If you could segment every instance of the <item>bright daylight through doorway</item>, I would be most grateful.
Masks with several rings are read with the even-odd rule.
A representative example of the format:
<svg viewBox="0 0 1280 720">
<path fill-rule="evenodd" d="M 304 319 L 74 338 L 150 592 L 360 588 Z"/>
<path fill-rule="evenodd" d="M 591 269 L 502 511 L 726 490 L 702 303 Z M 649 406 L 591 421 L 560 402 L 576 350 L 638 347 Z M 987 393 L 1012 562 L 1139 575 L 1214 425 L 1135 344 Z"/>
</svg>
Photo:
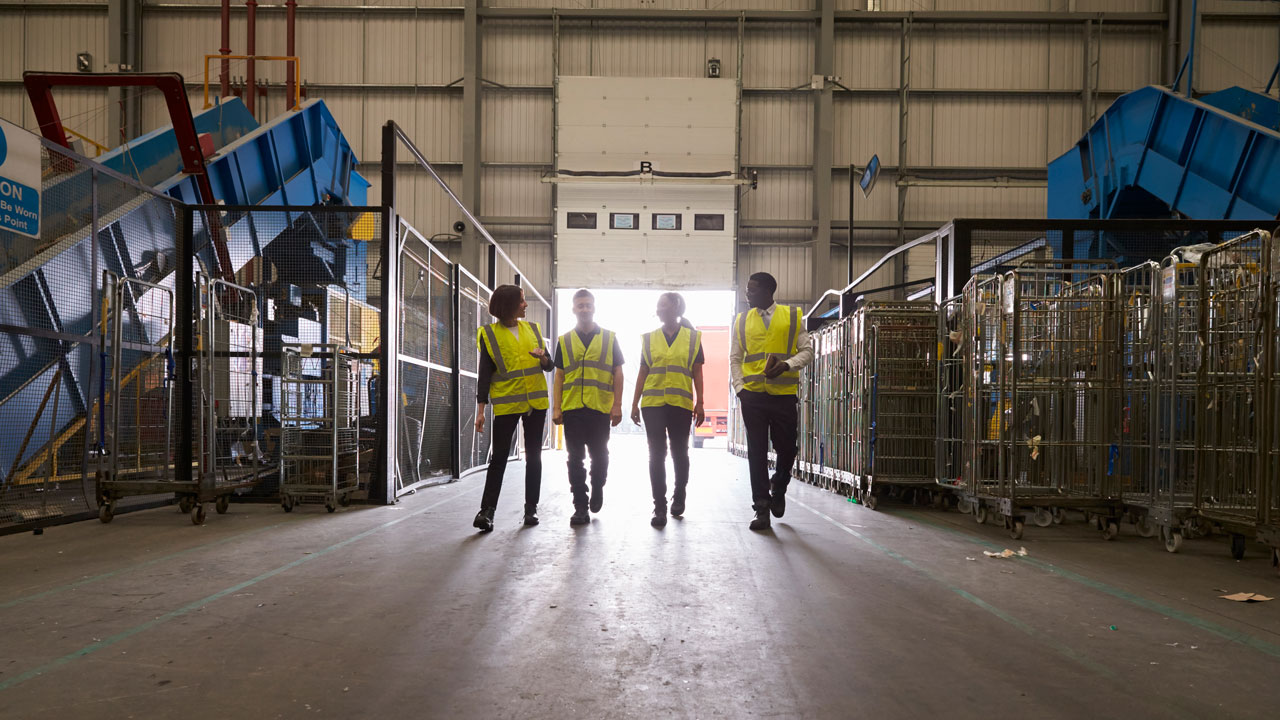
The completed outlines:
<svg viewBox="0 0 1280 720">
<path fill-rule="evenodd" d="M 704 368 L 704 379 L 707 396 L 704 403 L 708 418 L 703 428 L 695 433 L 694 446 L 724 447 L 726 443 L 729 400 L 728 361 L 728 329 L 732 321 L 736 305 L 734 291 L 680 291 L 686 302 L 686 316 L 704 335 L 703 343 L 707 362 Z M 625 359 L 626 388 L 623 402 L 624 420 L 614 433 L 643 434 L 642 429 L 633 425 L 628 416 L 640 362 L 642 335 L 660 327 L 656 314 L 657 299 L 665 290 L 601 290 L 590 288 L 596 299 L 596 323 L 616 333 Z M 577 288 L 562 289 L 556 295 L 558 333 L 562 334 L 577 325 L 572 310 L 572 297 Z"/>
</svg>

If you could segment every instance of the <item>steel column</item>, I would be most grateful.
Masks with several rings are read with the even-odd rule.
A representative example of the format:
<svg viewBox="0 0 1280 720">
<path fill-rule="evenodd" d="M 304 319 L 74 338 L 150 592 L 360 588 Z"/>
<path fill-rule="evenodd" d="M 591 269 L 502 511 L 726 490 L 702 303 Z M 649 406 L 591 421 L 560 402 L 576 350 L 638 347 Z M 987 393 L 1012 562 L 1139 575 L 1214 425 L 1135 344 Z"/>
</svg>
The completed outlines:
<svg viewBox="0 0 1280 720">
<path fill-rule="evenodd" d="M 285 4 L 287 9 L 286 20 L 286 56 L 296 57 L 295 46 L 296 9 L 297 5 L 296 0 L 287 0 Z M 297 63 L 290 61 L 287 65 L 287 79 L 286 110 L 293 109 L 297 83 L 301 80 L 297 76 Z"/>
<path fill-rule="evenodd" d="M 908 158 L 909 110 L 911 52 L 911 33 L 912 17 L 910 13 L 901 22 L 899 88 L 898 167 L 909 167 Z M 902 245 L 905 241 L 905 219 L 908 188 L 900 174 L 896 184 L 897 198 L 897 244 Z M 895 262 L 894 271 L 895 283 L 905 282 L 906 258 L 904 253 Z"/>
<path fill-rule="evenodd" d="M 221 46 L 218 53 L 225 56 L 231 54 L 230 41 L 230 22 L 231 0 L 222 0 L 221 6 L 220 29 Z M 230 95 L 230 61 L 225 59 L 220 62 L 220 98 L 224 98 Z"/>
<path fill-rule="evenodd" d="M 814 297 L 831 284 L 831 239 L 832 199 L 831 194 L 833 142 L 833 85 L 825 78 L 834 74 L 834 16 L 836 0 L 819 0 L 819 20 L 813 72 L 815 85 L 820 82 L 820 89 L 814 89 L 814 129 L 812 151 L 812 191 L 813 217 L 816 223 L 813 231 L 810 297 Z"/>
<path fill-rule="evenodd" d="M 398 216 L 396 212 L 395 162 L 398 140 L 394 122 L 388 121 L 382 129 L 382 219 L 380 256 L 379 260 L 382 270 L 379 322 L 380 341 L 379 354 L 380 371 L 377 390 L 378 426 L 382 430 L 376 453 L 375 472 L 371 480 L 369 494 L 371 501 L 386 504 L 396 503 L 395 480 L 395 465 L 398 461 L 399 409 L 400 398 L 398 372 L 400 286 Z"/>
<path fill-rule="evenodd" d="M 481 41 L 479 29 L 479 12 L 481 0 L 466 0 L 464 13 L 463 112 L 462 185 L 459 192 L 463 202 L 476 216 L 481 213 L 480 203 L 482 175 L 481 158 L 482 89 L 481 82 Z M 483 261 L 481 236 L 476 228 L 468 226 L 463 233 L 460 263 L 479 277 L 485 277 Z"/>
<path fill-rule="evenodd" d="M 256 94 L 256 71 L 254 59 L 248 59 L 246 63 L 246 77 L 245 104 L 251 116 L 257 119 L 255 98 Z M 246 55 L 254 56 L 256 52 L 256 12 L 257 4 L 256 0 L 246 0 L 247 24 Z"/>
<path fill-rule="evenodd" d="M 141 39 L 138 0 L 108 0 L 108 43 L 105 69 L 110 72 L 138 71 L 141 54 Z M 113 148 L 141 134 L 141 123 L 139 93 L 127 91 L 119 86 L 107 89 L 107 114 L 108 136 L 100 140 Z"/>
</svg>

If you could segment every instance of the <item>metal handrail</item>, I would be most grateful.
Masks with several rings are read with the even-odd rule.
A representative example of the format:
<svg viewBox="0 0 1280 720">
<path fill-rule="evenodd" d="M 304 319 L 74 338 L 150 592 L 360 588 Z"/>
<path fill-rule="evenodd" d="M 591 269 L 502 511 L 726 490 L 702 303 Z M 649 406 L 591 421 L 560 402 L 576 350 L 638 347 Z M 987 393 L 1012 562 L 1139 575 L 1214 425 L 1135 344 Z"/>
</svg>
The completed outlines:
<svg viewBox="0 0 1280 720">
<path fill-rule="evenodd" d="M 407 135 L 394 121 L 388 121 L 388 125 L 393 128 L 398 139 L 412 154 L 414 158 L 434 179 L 457 206 L 472 225 L 489 243 L 496 253 L 509 264 L 518 275 L 526 277 L 519 267 L 502 248 L 498 242 L 490 233 L 484 225 L 459 198 Z M 525 284 L 521 288 L 530 293 L 550 309 L 553 305 L 531 284 Z"/>
<path fill-rule="evenodd" d="M 804 317 L 806 321 L 814 314 L 818 312 L 819 308 L 826 299 L 831 296 L 842 297 L 847 294 L 871 276 L 890 259 L 915 247 L 936 241 L 936 233 L 932 233 L 903 244 L 885 254 L 875 263 L 866 270 L 857 278 L 842 289 L 829 289 L 815 301 Z"/>
</svg>

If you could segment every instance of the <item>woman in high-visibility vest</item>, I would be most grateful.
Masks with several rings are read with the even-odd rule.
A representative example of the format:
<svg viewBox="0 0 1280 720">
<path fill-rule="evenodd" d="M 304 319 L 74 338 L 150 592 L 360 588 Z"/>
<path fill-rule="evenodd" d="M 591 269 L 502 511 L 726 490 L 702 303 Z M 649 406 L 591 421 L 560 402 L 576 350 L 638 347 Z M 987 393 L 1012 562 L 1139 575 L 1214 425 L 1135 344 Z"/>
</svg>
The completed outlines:
<svg viewBox="0 0 1280 720">
<path fill-rule="evenodd" d="M 701 334 L 684 315 L 687 305 L 679 293 L 669 292 L 659 296 L 657 314 L 663 327 L 642 336 L 642 362 L 637 379 L 631 414 L 633 422 L 644 425 L 649 447 L 649 469 L 654 502 L 654 513 L 650 524 L 660 529 L 667 523 L 668 504 L 666 494 L 666 457 L 669 441 L 676 482 L 670 505 L 670 514 L 679 518 L 685 513 L 686 490 L 689 477 L 689 441 L 692 425 L 701 425 L 704 419 L 703 390 L 703 364 L 705 360 L 701 343 Z"/>
<path fill-rule="evenodd" d="M 477 436 L 484 431 L 486 405 L 493 405 L 494 417 L 490 457 L 480 509 L 472 524 L 483 532 L 492 531 L 495 511 L 517 426 L 523 423 L 525 443 L 525 492 L 524 525 L 538 525 L 537 510 L 541 480 L 541 452 L 549 402 L 548 388 L 545 373 L 553 368 L 540 325 L 522 320 L 527 306 L 522 289 L 513 285 L 502 285 L 493 291 L 488 310 L 498 321 L 479 328 L 476 342 L 480 357 L 475 426 Z"/>
</svg>

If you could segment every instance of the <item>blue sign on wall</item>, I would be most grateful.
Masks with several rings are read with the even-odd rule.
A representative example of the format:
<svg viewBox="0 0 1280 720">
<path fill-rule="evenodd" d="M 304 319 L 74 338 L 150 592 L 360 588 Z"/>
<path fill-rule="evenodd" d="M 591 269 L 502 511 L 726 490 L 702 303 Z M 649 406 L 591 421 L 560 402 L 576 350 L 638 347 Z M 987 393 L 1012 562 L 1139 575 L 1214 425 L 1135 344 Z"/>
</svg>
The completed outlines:
<svg viewBox="0 0 1280 720">
<path fill-rule="evenodd" d="M 0 119 L 0 229 L 39 239 L 40 234 L 41 145 L 38 138 L 12 123 Z"/>
</svg>

